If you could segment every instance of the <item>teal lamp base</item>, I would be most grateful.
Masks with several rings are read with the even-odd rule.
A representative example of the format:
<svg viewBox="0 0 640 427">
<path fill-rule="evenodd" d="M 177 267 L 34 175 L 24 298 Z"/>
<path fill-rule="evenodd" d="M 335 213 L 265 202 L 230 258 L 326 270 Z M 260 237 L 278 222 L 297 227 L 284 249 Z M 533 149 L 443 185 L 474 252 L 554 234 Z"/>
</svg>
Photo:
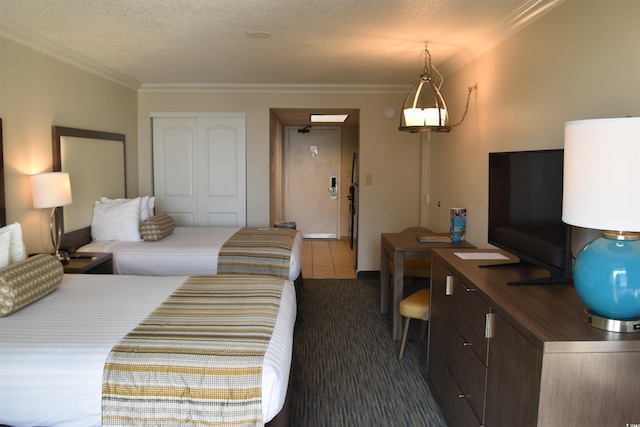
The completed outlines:
<svg viewBox="0 0 640 427">
<path fill-rule="evenodd" d="M 585 321 L 595 327 L 620 332 L 640 332 L 640 240 L 637 233 L 617 234 L 613 232 L 604 232 L 602 237 L 596 239 L 586 245 L 579 253 L 574 266 L 574 283 L 577 293 L 588 309 L 582 317 Z"/>
</svg>

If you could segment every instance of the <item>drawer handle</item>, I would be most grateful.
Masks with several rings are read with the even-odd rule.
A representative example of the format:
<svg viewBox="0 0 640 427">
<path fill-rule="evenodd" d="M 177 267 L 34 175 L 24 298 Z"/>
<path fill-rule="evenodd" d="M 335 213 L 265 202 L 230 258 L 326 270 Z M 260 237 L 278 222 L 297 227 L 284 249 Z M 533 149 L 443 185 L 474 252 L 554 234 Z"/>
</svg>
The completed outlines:
<svg viewBox="0 0 640 427">
<path fill-rule="evenodd" d="M 468 292 L 474 292 L 477 290 L 473 288 L 465 288 L 465 291 Z"/>
<path fill-rule="evenodd" d="M 446 276 L 445 285 L 445 294 L 446 296 L 450 296 L 453 295 L 453 285 L 454 277 L 450 275 L 448 275 Z"/>
<path fill-rule="evenodd" d="M 469 395 L 462 394 L 458 394 L 458 398 L 464 399 L 469 397 Z"/>
<path fill-rule="evenodd" d="M 463 342 L 463 346 L 472 346 L 473 344 L 469 342 Z"/>
</svg>

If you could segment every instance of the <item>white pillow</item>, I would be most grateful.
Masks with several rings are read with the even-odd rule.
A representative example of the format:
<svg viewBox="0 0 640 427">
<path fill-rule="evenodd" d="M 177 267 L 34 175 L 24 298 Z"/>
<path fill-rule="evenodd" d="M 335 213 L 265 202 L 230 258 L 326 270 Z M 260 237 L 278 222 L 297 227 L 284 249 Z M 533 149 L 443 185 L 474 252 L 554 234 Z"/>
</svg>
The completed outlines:
<svg viewBox="0 0 640 427">
<path fill-rule="evenodd" d="M 93 241 L 104 241 L 108 240 L 123 241 L 140 241 L 141 239 L 139 232 L 140 216 L 140 200 L 138 198 L 116 203 L 102 203 L 99 201 L 95 202 L 91 227 L 91 233 Z"/>
<path fill-rule="evenodd" d="M 20 223 L 16 222 L 17 223 L 10 224 L 0 228 L 0 233 L 9 235 L 9 245 L 8 249 L 9 253 L 9 265 L 19 261 L 23 260 L 27 258 L 26 249 L 24 244 L 23 239 L 22 231 Z"/>
<path fill-rule="evenodd" d="M 150 218 L 149 213 L 148 206 L 149 196 L 142 196 L 144 197 L 140 197 L 140 222 L 142 222 L 146 221 Z"/>
<path fill-rule="evenodd" d="M 10 231 L 6 230 L 4 232 L 0 232 L 0 269 L 8 266 L 10 262 L 10 243 L 11 235 Z"/>
<path fill-rule="evenodd" d="M 154 196 L 150 196 L 148 200 L 148 205 L 147 205 L 149 213 L 149 218 L 153 218 L 155 215 L 155 198 Z"/>
<path fill-rule="evenodd" d="M 11 235 L 10 258 L 10 263 L 12 264 L 16 262 L 21 261 L 27 258 L 27 254 L 25 245 L 23 239 L 23 235 L 20 223 L 16 223 L 6 226 L 11 229 Z"/>
<path fill-rule="evenodd" d="M 102 196 L 100 199 L 100 202 L 105 204 L 110 203 L 120 203 L 128 201 L 133 199 L 121 198 L 119 198 L 113 199 Z"/>
<path fill-rule="evenodd" d="M 133 199 L 122 198 L 110 199 L 106 197 L 101 197 L 100 202 L 105 204 L 112 203 L 121 203 L 132 200 L 140 200 L 140 222 L 143 222 L 154 216 L 154 197 L 144 196 Z"/>
</svg>

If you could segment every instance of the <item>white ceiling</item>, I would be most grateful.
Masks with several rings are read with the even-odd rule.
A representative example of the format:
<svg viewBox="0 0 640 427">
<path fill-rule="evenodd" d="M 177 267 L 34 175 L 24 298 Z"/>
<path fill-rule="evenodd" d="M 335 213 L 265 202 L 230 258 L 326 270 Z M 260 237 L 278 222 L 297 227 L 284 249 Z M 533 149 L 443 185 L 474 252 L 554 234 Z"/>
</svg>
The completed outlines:
<svg viewBox="0 0 640 427">
<path fill-rule="evenodd" d="M 565 0 L 181 0 L 0 0 L 0 35 L 76 63 L 137 89 L 173 85 L 211 86 L 220 88 L 295 87 L 359 87 L 363 90 L 413 84 L 422 72 L 424 43 L 428 43 L 434 65 L 445 75 L 468 62 Z M 266 38 L 251 38 L 246 33 L 251 31 L 264 31 L 271 34 Z"/>
</svg>

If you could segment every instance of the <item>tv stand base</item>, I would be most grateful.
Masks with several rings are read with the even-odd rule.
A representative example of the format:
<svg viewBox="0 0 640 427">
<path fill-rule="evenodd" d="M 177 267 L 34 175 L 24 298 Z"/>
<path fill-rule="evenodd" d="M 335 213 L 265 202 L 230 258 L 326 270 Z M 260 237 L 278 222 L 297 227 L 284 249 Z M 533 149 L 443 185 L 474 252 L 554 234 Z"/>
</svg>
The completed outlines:
<svg viewBox="0 0 640 427">
<path fill-rule="evenodd" d="M 518 281 L 510 282 L 506 282 L 507 285 L 517 286 L 528 285 L 566 285 L 571 284 L 571 281 L 565 278 L 560 277 L 560 278 L 554 276 L 546 278 L 540 278 Z M 482 265 L 479 265 L 480 268 L 511 268 L 532 267 L 536 267 L 535 265 L 526 261 L 521 260 L 518 262 Z"/>
</svg>

